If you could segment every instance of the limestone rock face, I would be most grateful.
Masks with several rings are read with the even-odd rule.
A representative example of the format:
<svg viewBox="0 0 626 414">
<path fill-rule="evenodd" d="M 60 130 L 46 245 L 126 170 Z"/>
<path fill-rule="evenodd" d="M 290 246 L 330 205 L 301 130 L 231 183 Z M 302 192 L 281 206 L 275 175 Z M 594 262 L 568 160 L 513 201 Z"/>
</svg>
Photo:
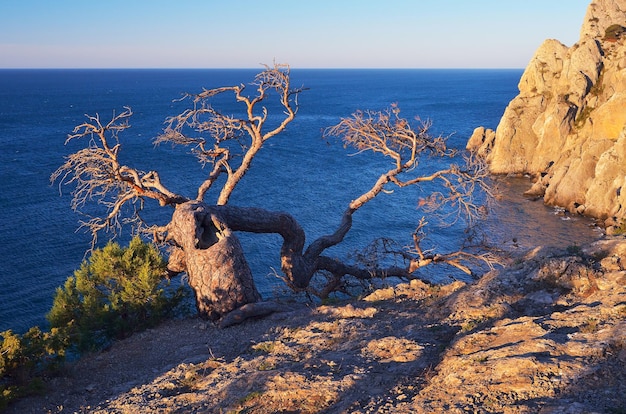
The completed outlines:
<svg viewBox="0 0 626 414">
<path fill-rule="evenodd" d="M 477 128 L 466 147 L 476 149 L 486 157 L 492 172 L 497 174 L 524 173 L 533 175 L 536 181 L 529 192 L 543 197 L 546 203 L 564 207 L 571 211 L 607 220 L 607 225 L 620 223 L 626 216 L 626 154 L 626 0 L 595 0 L 589 5 L 581 30 L 581 39 L 570 48 L 555 40 L 546 40 L 538 49 L 525 70 L 518 85 L 519 93 L 508 105 L 496 131 Z"/>
</svg>

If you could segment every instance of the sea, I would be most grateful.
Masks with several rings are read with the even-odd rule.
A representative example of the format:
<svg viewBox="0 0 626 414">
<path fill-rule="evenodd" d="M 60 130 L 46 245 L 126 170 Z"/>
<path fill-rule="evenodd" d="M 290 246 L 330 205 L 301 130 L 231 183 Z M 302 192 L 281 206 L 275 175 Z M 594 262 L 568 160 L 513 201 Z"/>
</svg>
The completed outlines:
<svg viewBox="0 0 626 414">
<path fill-rule="evenodd" d="M 67 135 L 89 115 L 98 115 L 104 123 L 128 106 L 132 109 L 131 127 L 120 136 L 122 163 L 143 171 L 157 170 L 168 189 L 191 198 L 208 172 L 185 147 L 155 146 L 153 140 L 163 129 L 166 118 L 184 111 L 190 103 L 180 100 L 184 93 L 197 93 L 206 88 L 246 84 L 248 93 L 255 92 L 251 83 L 260 69 L 178 69 L 0 70 L 0 332 L 10 329 L 20 333 L 35 325 L 46 328 L 45 314 L 49 311 L 56 290 L 81 264 L 90 248 L 91 236 L 78 227 L 83 216 L 71 210 L 71 187 L 49 182 L 51 174 L 64 162 L 65 157 L 89 144 L 85 139 L 66 143 Z M 389 160 L 345 148 L 340 141 L 323 139 L 323 130 L 359 110 L 381 111 L 397 103 L 402 116 L 414 123 L 431 122 L 431 135 L 448 137 L 448 146 L 462 150 L 475 127 L 482 126 L 495 129 L 509 101 L 518 93 L 517 86 L 523 70 L 403 69 L 291 69 L 291 86 L 305 88 L 298 98 L 298 115 L 284 133 L 269 140 L 229 202 L 234 205 L 252 206 L 289 212 L 302 224 L 309 241 L 335 230 L 348 203 L 371 187 L 378 175 L 390 168 Z M 479 225 L 489 242 L 519 252 L 537 245 L 554 246 L 578 245 L 600 236 L 591 220 L 569 215 L 521 195 L 530 185 L 527 178 L 495 178 L 501 194 L 487 221 Z M 424 211 L 418 208 L 420 199 L 428 196 L 434 187 L 395 188 L 371 201 L 354 215 L 354 226 L 342 244 L 327 253 L 348 260 L 379 237 L 396 240 L 399 246 L 411 245 L 411 235 Z M 284 285 L 278 276 L 280 236 L 239 234 L 259 290 L 265 298 L 285 293 Z M 443 252 L 457 248 L 465 234 L 463 226 L 430 219 L 425 246 Z M 143 218 L 158 225 L 167 223 L 172 210 L 147 201 Z M 424 272 L 424 278 L 439 282 L 464 277 L 445 267 L 437 267 Z M 451 160 L 425 158 L 418 167 L 426 171 L 446 166 Z M 222 112 L 236 114 L 242 108 L 231 99 L 220 101 Z M 122 245 L 131 238 L 131 228 L 124 228 L 116 240 Z M 99 246 L 107 241 L 106 235 L 100 236 Z"/>
</svg>

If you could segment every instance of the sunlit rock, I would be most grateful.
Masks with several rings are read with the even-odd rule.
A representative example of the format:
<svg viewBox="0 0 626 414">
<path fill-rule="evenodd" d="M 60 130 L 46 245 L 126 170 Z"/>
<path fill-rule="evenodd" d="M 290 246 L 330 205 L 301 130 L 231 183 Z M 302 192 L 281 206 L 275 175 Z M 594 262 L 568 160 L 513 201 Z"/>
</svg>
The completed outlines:
<svg viewBox="0 0 626 414">
<path fill-rule="evenodd" d="M 608 224 L 619 225 L 626 216 L 626 196 L 622 190 L 626 179 L 626 16 L 626 0 L 597 0 L 590 4 L 583 22 L 580 40 L 570 48 L 555 40 L 546 40 L 538 49 L 525 70 L 518 85 L 519 94 L 509 103 L 493 137 L 488 135 L 489 130 L 477 128 L 468 143 L 468 148 L 476 149 L 487 158 L 492 172 L 497 174 L 516 173 L 531 174 L 534 178 L 529 194 L 543 197 L 547 204 L 561 206 L 574 213 L 583 214 L 608 220 Z"/>
</svg>

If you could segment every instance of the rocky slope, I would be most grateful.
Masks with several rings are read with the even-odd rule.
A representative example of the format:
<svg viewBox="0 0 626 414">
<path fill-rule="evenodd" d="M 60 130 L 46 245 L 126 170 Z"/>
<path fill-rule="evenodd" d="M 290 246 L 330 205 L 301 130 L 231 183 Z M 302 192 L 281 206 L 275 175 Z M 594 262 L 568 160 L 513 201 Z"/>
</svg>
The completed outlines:
<svg viewBox="0 0 626 414">
<path fill-rule="evenodd" d="M 573 246 L 561 252 L 537 248 L 512 263 L 510 267 L 488 273 L 474 283 L 457 282 L 444 286 L 430 286 L 418 281 L 373 292 L 362 300 L 330 306 L 302 307 L 223 330 L 195 319 L 170 322 L 115 344 L 110 350 L 81 359 L 48 383 L 47 394 L 19 401 L 8 408 L 7 413 L 438 413 L 626 413 L 626 239 L 613 237 L 583 248 Z"/>
<path fill-rule="evenodd" d="M 593 0 L 589 6 L 582 27 L 579 41 L 569 48 L 556 40 L 547 40 L 539 47 L 519 81 L 519 95 L 510 102 L 495 132 L 481 127 L 477 128 L 468 143 L 468 148 L 475 148 L 487 157 L 492 173 L 530 173 L 534 178 L 534 184 L 528 193 L 543 197 L 548 204 L 565 207 L 570 211 L 608 220 L 607 226 L 620 225 L 626 215 L 626 93 L 626 0 Z"/>
</svg>

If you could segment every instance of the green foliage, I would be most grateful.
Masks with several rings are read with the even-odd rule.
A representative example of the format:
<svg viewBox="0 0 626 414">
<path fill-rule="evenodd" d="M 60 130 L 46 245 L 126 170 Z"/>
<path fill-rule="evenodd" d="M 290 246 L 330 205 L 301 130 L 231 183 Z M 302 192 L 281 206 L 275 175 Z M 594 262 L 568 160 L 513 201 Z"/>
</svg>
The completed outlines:
<svg viewBox="0 0 626 414">
<path fill-rule="evenodd" d="M 488 319 L 481 317 L 479 318 L 474 318 L 467 321 L 461 326 L 461 330 L 463 333 L 467 333 L 472 331 L 477 328 Z"/>
<path fill-rule="evenodd" d="M 0 333 L 2 340 L 0 344 L 0 409 L 5 407 L 11 400 L 36 392 L 43 384 L 40 377 L 43 373 L 55 371 L 64 358 L 67 345 L 66 339 L 58 330 L 54 329 L 49 332 L 43 332 L 37 327 L 33 327 L 23 335 L 18 335 L 9 330 Z"/>
<path fill-rule="evenodd" d="M 612 41 L 618 40 L 621 36 L 626 30 L 626 28 L 618 24 L 614 24 L 610 26 L 605 30 L 605 35 L 604 39 L 607 40 L 614 40 Z"/>
<path fill-rule="evenodd" d="M 95 250 L 89 259 L 83 262 L 74 275 L 68 278 L 63 287 L 58 287 L 52 308 L 47 316 L 51 326 L 64 332 L 78 351 L 100 348 L 112 339 L 127 337 L 134 332 L 154 325 L 172 314 L 184 296 L 182 288 L 175 290 L 166 290 L 167 286 L 164 280 L 167 273 L 165 262 L 155 247 L 141 241 L 140 237 L 135 237 L 126 248 L 122 248 L 116 243 L 110 242 L 102 249 Z"/>
<path fill-rule="evenodd" d="M 57 288 L 53 306 L 47 316 L 51 326 L 50 332 L 43 332 L 35 326 L 23 335 L 16 334 L 9 330 L 0 334 L 0 410 L 13 400 L 36 392 L 43 384 L 42 377 L 58 370 L 68 350 L 75 352 L 98 349 L 113 339 L 125 337 L 136 331 L 152 326 L 175 312 L 185 295 L 182 287 L 175 290 L 169 289 L 164 279 L 166 275 L 166 265 L 158 250 L 137 237 L 132 240 L 127 248 L 122 248 L 116 243 L 110 243 L 102 249 L 96 250 L 65 283 L 63 287 Z"/>
<path fill-rule="evenodd" d="M 239 402 L 241 404 L 245 404 L 251 402 L 251 401 L 259 398 L 263 395 L 263 391 L 253 391 L 248 394 L 240 399 Z"/>
<path fill-rule="evenodd" d="M 83 262 L 78 270 L 66 280 L 65 284 L 57 289 L 52 308 L 47 316 L 51 326 L 50 332 L 43 332 L 35 326 L 23 335 L 15 334 L 11 330 L 0 333 L 0 410 L 13 400 L 43 389 L 43 376 L 58 370 L 68 351 L 77 353 L 102 347 L 113 339 L 125 337 L 136 331 L 152 326 L 175 312 L 185 296 L 183 288 L 170 289 L 164 280 L 166 265 L 157 248 L 135 237 L 127 248 L 122 248 L 116 243 L 109 243 L 102 249 L 95 250 L 89 259 Z"/>
</svg>

